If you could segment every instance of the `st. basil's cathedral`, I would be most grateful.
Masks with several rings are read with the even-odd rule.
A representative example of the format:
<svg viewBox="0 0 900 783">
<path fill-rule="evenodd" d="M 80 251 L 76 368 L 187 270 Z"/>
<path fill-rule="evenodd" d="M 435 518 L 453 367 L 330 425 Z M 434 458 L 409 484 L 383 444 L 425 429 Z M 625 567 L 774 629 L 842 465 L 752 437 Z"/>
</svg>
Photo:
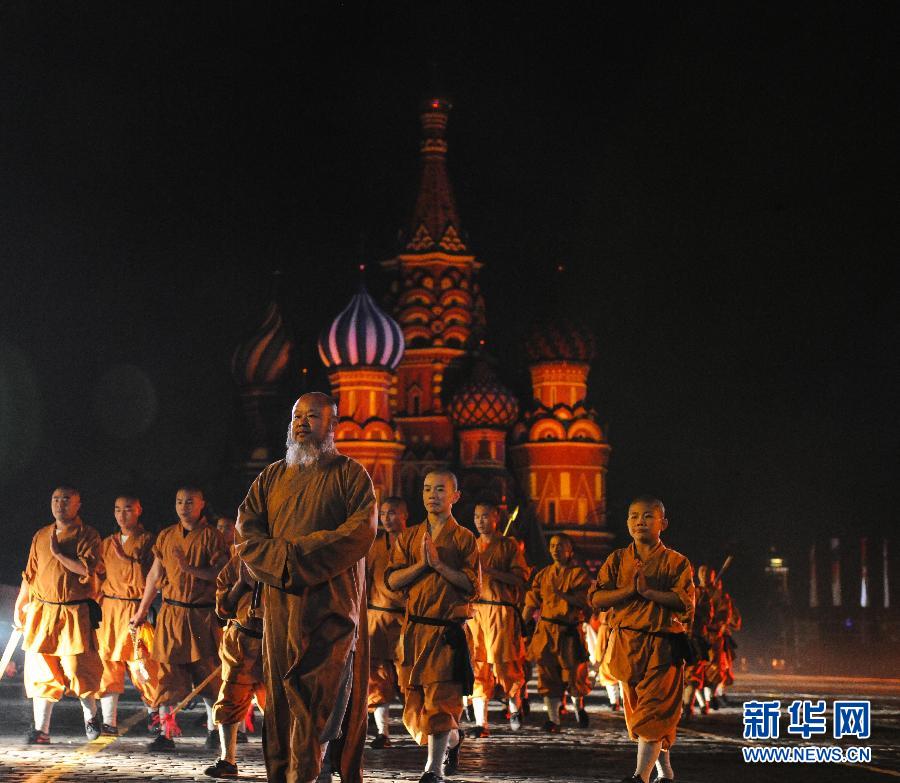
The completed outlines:
<svg viewBox="0 0 900 783">
<path fill-rule="evenodd" d="M 555 530 L 569 533 L 584 563 L 595 567 L 610 547 L 612 535 L 606 528 L 606 475 L 610 448 L 595 411 L 587 405 L 587 378 L 595 351 L 594 335 L 565 318 L 534 325 L 523 337 L 532 386 L 531 401 L 521 401 L 505 386 L 481 348 L 485 334 L 485 300 L 477 278 L 482 265 L 471 248 L 461 223 L 447 170 L 447 126 L 452 104 L 444 98 L 431 98 L 421 105 L 420 181 L 411 220 L 401 232 L 398 255 L 380 263 L 390 282 L 389 295 L 379 305 L 362 283 L 345 308 L 321 329 L 317 352 L 326 369 L 340 417 L 334 435 L 339 450 L 360 462 L 370 473 L 379 499 L 395 494 L 407 498 L 415 518 L 425 473 L 435 468 L 448 468 L 458 475 L 463 496 L 453 511 L 459 522 L 471 525 L 472 510 L 478 499 L 496 503 L 507 513 L 519 509 L 509 533 L 524 541 L 531 563 L 546 562 L 546 540 Z M 242 476 L 251 480 L 265 464 L 280 457 L 284 428 L 271 424 L 286 419 L 281 400 L 294 343 L 274 300 L 255 334 L 235 350 L 231 365 L 242 402 L 247 444 L 241 463 Z"/>
</svg>

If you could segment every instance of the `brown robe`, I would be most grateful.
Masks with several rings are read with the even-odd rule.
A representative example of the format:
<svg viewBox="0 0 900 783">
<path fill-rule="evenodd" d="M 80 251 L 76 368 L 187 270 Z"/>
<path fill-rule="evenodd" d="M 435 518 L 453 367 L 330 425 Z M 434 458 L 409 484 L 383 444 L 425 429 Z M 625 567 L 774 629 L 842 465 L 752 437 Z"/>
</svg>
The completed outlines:
<svg viewBox="0 0 900 783">
<path fill-rule="evenodd" d="M 471 614 L 471 602 L 479 595 L 481 579 L 475 536 L 450 516 L 434 540 L 440 559 L 452 568 L 463 572 L 473 586 L 472 592 L 464 592 L 430 568 L 415 581 L 404 588 L 407 613 L 403 621 L 397 659 L 401 688 L 405 691 L 404 724 L 418 744 L 426 744 L 428 735 L 456 729 L 462 709 L 462 686 L 453 676 L 454 653 L 450 645 L 443 640 L 447 627 L 410 621 L 410 615 L 448 621 L 464 622 Z M 385 581 L 390 585 L 390 574 L 418 563 L 428 522 L 424 522 L 403 532 L 391 550 L 389 564 L 385 572 Z"/>
<path fill-rule="evenodd" d="M 395 661 L 405 607 L 405 595 L 388 589 L 384 582 L 384 571 L 388 564 L 390 549 L 388 545 L 389 535 L 382 531 L 376 538 L 366 558 L 366 567 L 368 602 L 368 630 L 370 651 L 370 670 L 368 688 L 368 705 L 370 709 L 390 703 L 396 694 L 398 683 Z M 398 536 L 393 536 L 395 542 Z"/>
<path fill-rule="evenodd" d="M 22 576 L 29 587 L 29 602 L 26 607 L 23 631 L 23 648 L 26 652 L 25 681 L 27 695 L 58 701 L 67 690 L 78 696 L 90 696 L 98 692 L 102 673 L 102 664 L 98 653 L 97 636 L 90 619 L 88 604 L 65 604 L 61 603 L 95 598 L 96 573 L 100 557 L 100 537 L 95 529 L 78 520 L 58 537 L 62 553 L 81 562 L 88 570 L 87 576 L 80 576 L 67 569 L 51 552 L 50 541 L 55 522 L 40 529 L 33 537 L 26 566 Z"/>
<path fill-rule="evenodd" d="M 670 640 L 662 634 L 686 633 L 690 628 L 694 607 L 694 591 L 692 567 L 686 557 L 665 547 L 661 541 L 642 564 L 650 589 L 675 592 L 686 608 L 684 612 L 677 612 L 637 595 L 627 601 L 613 606 L 607 618 L 611 631 L 603 663 L 614 678 L 622 683 L 626 723 L 631 738 L 654 742 L 661 741 L 664 750 L 674 744 L 676 729 L 681 713 L 683 689 L 683 664 L 674 665 Z M 616 550 L 605 561 L 590 592 L 591 597 L 598 591 L 619 589 L 632 584 L 638 555 L 634 543 L 627 547 Z"/>
<path fill-rule="evenodd" d="M 266 467 L 253 483 L 239 510 L 236 550 L 257 579 L 265 583 L 263 664 L 269 702 L 265 714 L 265 758 L 269 783 L 298 783 L 314 780 L 320 772 L 321 744 L 337 737 L 333 722 L 343 716 L 342 739 L 330 749 L 345 783 L 361 783 L 366 726 L 366 689 L 369 665 L 364 560 L 377 531 L 375 495 L 370 477 L 360 464 L 342 454 L 307 467 L 289 466 L 283 459 Z M 349 703 L 342 712 L 348 689 L 350 675 Z"/>
</svg>

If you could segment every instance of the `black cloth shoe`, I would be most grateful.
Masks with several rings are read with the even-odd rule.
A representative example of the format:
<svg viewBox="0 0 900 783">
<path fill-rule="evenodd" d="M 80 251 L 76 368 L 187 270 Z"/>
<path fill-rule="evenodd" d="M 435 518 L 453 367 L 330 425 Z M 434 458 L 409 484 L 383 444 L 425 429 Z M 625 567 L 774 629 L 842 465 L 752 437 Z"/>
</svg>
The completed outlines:
<svg viewBox="0 0 900 783">
<path fill-rule="evenodd" d="M 520 711 L 523 717 L 526 717 L 530 715 L 530 697 L 523 696 L 521 700 Z"/>
<path fill-rule="evenodd" d="M 433 772 L 425 771 L 419 779 L 419 783 L 442 783 L 444 778 L 440 778 Z"/>
<path fill-rule="evenodd" d="M 462 729 L 458 729 L 459 735 L 459 741 L 457 745 L 447 749 L 444 766 L 444 772 L 448 774 L 453 774 L 458 770 L 460 751 L 465 735 Z"/>
<path fill-rule="evenodd" d="M 154 720 L 158 717 L 156 713 L 148 714 L 146 728 L 147 726 L 147 733 L 152 736 L 160 734 L 160 726 L 158 720 L 154 724 Z"/>
<path fill-rule="evenodd" d="M 220 748 L 219 735 L 217 728 L 207 732 L 207 736 L 205 742 L 205 748 L 213 750 Z"/>
<path fill-rule="evenodd" d="M 632 775 L 622 779 L 621 783 L 643 783 L 643 779 L 636 773 Z"/>
<path fill-rule="evenodd" d="M 101 734 L 101 728 L 100 723 L 95 716 L 85 724 L 85 733 L 88 741 L 92 741 L 98 738 Z"/>
<path fill-rule="evenodd" d="M 205 775 L 215 778 L 238 778 L 238 766 L 219 758 L 214 765 L 209 767 L 204 770 Z"/>
<path fill-rule="evenodd" d="M 148 746 L 148 750 L 155 752 L 166 751 L 173 751 L 175 748 L 175 744 L 174 740 L 167 738 L 164 734 L 160 733 L 155 738 Z"/>
<path fill-rule="evenodd" d="M 546 720 L 542 726 L 542 730 L 548 733 L 552 733 L 556 734 L 560 733 L 560 729 L 559 725 L 552 721 Z"/>
<path fill-rule="evenodd" d="M 581 729 L 585 729 L 589 727 L 589 719 L 588 714 L 585 709 L 581 708 L 576 711 L 577 726 Z"/>
<path fill-rule="evenodd" d="M 468 736 L 475 739 L 482 738 L 491 736 L 488 727 L 476 725 L 474 728 L 470 729 L 467 735 Z"/>
<path fill-rule="evenodd" d="M 714 710 L 719 710 L 721 705 L 720 706 L 719 700 L 717 696 L 712 696 L 709 702 L 709 706 Z"/>
<path fill-rule="evenodd" d="M 112 726 L 108 724 L 103 723 L 101 727 L 101 734 L 104 736 L 118 736 L 119 734 L 118 728 L 116 726 Z"/>
<path fill-rule="evenodd" d="M 246 732 L 242 731 L 237 731 L 237 737 L 236 742 L 239 744 L 248 743 L 248 737 Z"/>
<path fill-rule="evenodd" d="M 33 728 L 28 734 L 26 738 L 27 745 L 28 744 L 46 745 L 51 743 L 50 735 L 41 731 Z"/>
<path fill-rule="evenodd" d="M 392 748 L 392 744 L 388 736 L 383 734 L 377 734 L 370 742 L 370 747 L 374 749 Z"/>
</svg>

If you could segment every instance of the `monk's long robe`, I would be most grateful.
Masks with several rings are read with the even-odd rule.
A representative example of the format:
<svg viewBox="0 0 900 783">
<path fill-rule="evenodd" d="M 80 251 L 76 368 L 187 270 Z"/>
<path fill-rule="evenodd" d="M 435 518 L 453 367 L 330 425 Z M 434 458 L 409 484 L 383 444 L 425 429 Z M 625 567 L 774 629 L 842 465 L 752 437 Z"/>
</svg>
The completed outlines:
<svg viewBox="0 0 900 783">
<path fill-rule="evenodd" d="M 152 657 L 159 661 L 159 688 L 155 706 L 175 704 L 190 693 L 192 687 L 200 684 L 219 665 L 218 654 L 221 632 L 215 613 L 215 579 L 208 580 L 183 572 L 174 554 L 176 549 L 181 549 L 190 565 L 196 568 L 220 568 L 227 560 L 226 546 L 220 532 L 203 518 L 189 532 L 179 523 L 166 527 L 158 536 L 153 548 L 153 555 L 161 561 L 165 574 L 160 583 L 163 601 L 156 624 Z M 214 677 L 201 692 L 202 697 L 216 699 L 221 683 L 219 677 Z"/>
<path fill-rule="evenodd" d="M 706 639 L 709 646 L 709 660 L 706 671 L 705 686 L 714 688 L 721 683 L 727 685 L 732 683 L 731 666 L 732 659 L 726 640 L 728 629 L 732 622 L 733 606 L 730 595 L 722 589 L 720 582 L 713 586 L 707 586 L 703 588 L 704 600 L 709 601 L 712 618 L 707 627 Z"/>
<path fill-rule="evenodd" d="M 262 606 L 253 608 L 253 591 L 249 590 L 241 595 L 234 609 L 227 608 L 227 596 L 240 579 L 240 559 L 235 554 L 218 574 L 216 582 L 216 612 L 220 618 L 229 621 L 223 633 L 220 649 L 222 683 L 218 698 L 214 706 L 215 723 L 226 724 L 240 723 L 245 718 L 255 695 L 261 709 L 265 710 L 266 701 L 262 667 Z"/>
<path fill-rule="evenodd" d="M 50 541 L 55 522 L 42 528 L 33 537 L 26 566 L 22 575 L 29 588 L 29 601 L 26 608 L 23 630 L 23 648 L 26 653 L 24 678 L 27 696 L 58 701 L 67 691 L 79 697 L 96 695 L 99 690 L 102 673 L 96 634 L 91 622 L 89 606 L 84 601 L 95 598 L 96 573 L 100 557 L 100 537 L 95 529 L 78 520 L 58 535 L 60 549 L 63 554 L 80 562 L 89 570 L 85 577 L 68 570 L 52 553 Z"/>
<path fill-rule="evenodd" d="M 451 516 L 446 520 L 434 542 L 440 559 L 450 567 L 463 572 L 472 586 L 472 591 L 463 591 L 430 568 L 416 580 L 402 589 L 406 596 L 406 610 L 398 650 L 398 669 L 401 688 L 404 692 L 404 725 L 418 744 L 426 745 L 428 736 L 457 728 L 462 709 L 463 686 L 454 676 L 454 650 L 445 640 L 446 626 L 428 624 L 412 621 L 411 617 L 422 617 L 445 622 L 457 622 L 467 631 L 465 621 L 471 615 L 470 603 L 479 595 L 481 582 L 475 537 Z M 384 579 L 390 587 L 390 574 L 420 562 L 427 521 L 403 532 L 392 548 Z"/>
<path fill-rule="evenodd" d="M 115 552 L 114 539 L 122 537 L 118 531 L 103 540 L 101 546 L 101 574 L 100 601 L 103 617 L 97 633 L 100 656 L 103 661 L 103 677 L 100 691 L 101 695 L 124 692 L 125 671 L 127 667 L 133 683 L 146 703 L 152 703 L 156 698 L 158 674 L 158 666 L 146 650 L 135 651 L 129 627 L 129 621 L 140 603 L 153 557 L 154 535 L 139 526 L 122 544 L 126 560 Z M 149 676 L 149 680 L 144 680 L 144 672 Z"/>
<path fill-rule="evenodd" d="M 365 557 L 372 544 L 377 528 L 375 496 L 370 477 L 360 464 L 342 454 L 307 467 L 289 466 L 283 459 L 266 467 L 253 483 L 239 510 L 236 550 L 256 578 L 264 582 L 264 677 L 268 691 L 264 750 L 269 783 L 291 783 L 314 780 L 321 769 L 321 745 L 343 731 L 339 747 L 330 750 L 345 783 L 361 783 L 366 724 L 366 689 L 369 665 L 365 583 Z M 343 717 L 343 726 L 333 725 Z"/>
<path fill-rule="evenodd" d="M 370 650 L 370 670 L 368 686 L 368 705 L 370 709 L 391 703 L 397 692 L 398 682 L 395 659 L 405 608 L 405 595 L 388 589 L 384 582 L 384 571 L 388 564 L 391 545 L 398 538 L 382 531 L 377 537 L 366 558 L 366 567 L 368 602 L 368 630 Z"/>
<path fill-rule="evenodd" d="M 519 608 L 523 591 L 513 585 L 486 574 L 485 569 L 511 574 L 527 581 L 530 571 L 517 541 L 510 537 L 498 536 L 489 544 L 480 537 L 476 542 L 482 575 L 481 594 L 474 604 L 474 615 L 470 623 L 473 641 L 473 666 L 475 674 L 473 697 L 487 699 L 492 697 L 495 685 L 498 681 L 507 697 L 516 698 L 524 684 L 524 647 L 519 619 Z"/>
<path fill-rule="evenodd" d="M 539 692 L 545 696 L 559 698 L 567 688 L 571 696 L 586 696 L 590 691 L 587 664 L 588 658 L 582 626 L 585 614 L 580 607 L 564 599 L 560 592 L 579 596 L 586 601 L 591 578 L 583 568 L 555 563 L 537 573 L 526 595 L 525 610 L 529 617 L 535 609 L 540 609 L 540 617 L 528 648 L 528 656 L 537 666 Z"/>
<path fill-rule="evenodd" d="M 605 657 L 603 663 L 614 678 L 622 683 L 626 723 L 631 738 L 661 743 L 664 750 L 675 742 L 676 729 L 681 713 L 683 686 L 683 665 L 673 663 L 671 641 L 665 634 L 680 634 L 688 631 L 694 609 L 694 591 L 692 567 L 686 557 L 665 547 L 661 541 L 642 565 L 650 589 L 676 593 L 685 607 L 685 611 L 677 612 L 637 595 L 613 607 L 607 619 L 611 629 Z M 590 592 L 591 597 L 598 591 L 625 588 L 633 583 L 635 565 L 639 561 L 634 543 L 627 547 L 616 550 L 605 561 Z"/>
</svg>

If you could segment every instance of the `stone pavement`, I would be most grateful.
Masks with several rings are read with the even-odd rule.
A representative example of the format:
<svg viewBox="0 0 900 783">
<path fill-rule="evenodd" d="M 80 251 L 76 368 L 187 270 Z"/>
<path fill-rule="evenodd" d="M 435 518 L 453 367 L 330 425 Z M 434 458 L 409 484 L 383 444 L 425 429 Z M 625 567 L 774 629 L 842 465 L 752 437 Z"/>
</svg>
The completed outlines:
<svg viewBox="0 0 900 783">
<path fill-rule="evenodd" d="M 744 676 L 735 687 L 730 707 L 694 720 L 681 730 L 672 756 L 678 780 L 687 783 L 710 781 L 737 783 L 767 781 L 860 783 L 881 779 L 900 779 L 900 681 L 783 678 Z M 158 755 L 149 754 L 142 712 L 132 694 L 126 694 L 120 707 L 120 724 L 134 723 L 124 736 L 85 742 L 79 705 L 73 700 L 64 700 L 54 711 L 52 729 L 53 744 L 40 748 L 23 743 L 31 721 L 30 703 L 24 699 L 20 681 L 2 681 L 0 689 L 0 782 L 5 783 L 117 783 L 121 781 L 209 781 L 201 772 L 215 757 L 204 747 L 205 727 L 197 724 L 204 711 L 197 709 L 184 713 L 181 723 L 185 734 L 174 753 Z M 520 732 L 514 734 L 504 725 L 498 704 L 493 704 L 491 738 L 465 741 L 459 772 L 451 778 L 454 783 L 555 783 L 559 781 L 613 783 L 633 771 L 635 744 L 628 740 L 621 715 L 610 712 L 603 694 L 596 690 L 588 700 L 591 728 L 578 731 L 570 713 L 560 735 L 545 735 L 540 728 L 545 716 L 539 705 Z M 851 742 L 828 740 L 806 743 L 783 736 L 778 744 L 860 745 L 872 748 L 872 762 L 864 765 L 824 764 L 746 764 L 742 757 L 742 700 L 753 698 L 779 698 L 784 706 L 792 699 L 817 697 L 830 701 L 837 696 L 872 699 L 873 723 L 871 739 Z M 397 706 L 393 749 L 366 750 L 366 781 L 418 781 L 426 754 L 403 733 Z M 238 746 L 241 780 L 265 782 L 260 740 L 253 736 L 248 744 Z"/>
</svg>

